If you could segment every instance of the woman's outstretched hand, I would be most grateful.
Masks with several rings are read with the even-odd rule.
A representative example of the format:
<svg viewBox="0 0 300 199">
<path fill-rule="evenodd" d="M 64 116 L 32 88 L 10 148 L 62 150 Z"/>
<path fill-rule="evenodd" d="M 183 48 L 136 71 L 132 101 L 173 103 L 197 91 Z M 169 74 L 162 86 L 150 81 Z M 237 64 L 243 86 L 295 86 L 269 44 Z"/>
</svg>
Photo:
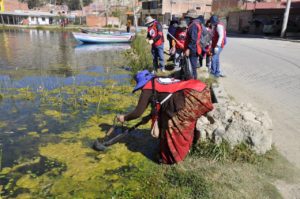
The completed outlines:
<svg viewBox="0 0 300 199">
<path fill-rule="evenodd" d="M 117 115 L 117 120 L 122 123 L 126 122 L 125 121 L 125 116 L 123 115 Z"/>
</svg>

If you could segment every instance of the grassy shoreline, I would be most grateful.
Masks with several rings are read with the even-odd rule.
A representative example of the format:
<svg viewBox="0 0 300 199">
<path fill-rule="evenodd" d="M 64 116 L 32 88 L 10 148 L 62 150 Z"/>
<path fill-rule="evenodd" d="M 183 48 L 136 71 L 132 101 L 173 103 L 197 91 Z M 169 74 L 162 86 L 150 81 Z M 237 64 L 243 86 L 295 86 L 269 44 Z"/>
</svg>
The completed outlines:
<svg viewBox="0 0 300 199">
<path fill-rule="evenodd" d="M 0 30 L 17 29 L 31 29 L 42 30 L 59 31 L 80 31 L 80 28 L 86 28 L 86 26 L 77 26 L 69 25 L 65 27 L 62 27 L 58 25 L 45 25 L 41 26 L 17 25 L 1 25 L 0 28 Z"/>
<path fill-rule="evenodd" d="M 84 28 L 92 28 L 85 25 L 68 25 L 64 27 L 62 27 L 59 25 L 2 25 L 4 24 L 0 25 L 0 30 L 19 29 L 26 29 L 47 30 L 52 31 L 71 32 L 78 32 L 82 31 L 79 29 Z M 101 27 L 96 27 L 94 28 L 99 28 L 103 30 L 115 31 L 119 31 L 121 29 L 115 28 Z M 124 30 L 125 32 L 125 29 Z"/>
</svg>

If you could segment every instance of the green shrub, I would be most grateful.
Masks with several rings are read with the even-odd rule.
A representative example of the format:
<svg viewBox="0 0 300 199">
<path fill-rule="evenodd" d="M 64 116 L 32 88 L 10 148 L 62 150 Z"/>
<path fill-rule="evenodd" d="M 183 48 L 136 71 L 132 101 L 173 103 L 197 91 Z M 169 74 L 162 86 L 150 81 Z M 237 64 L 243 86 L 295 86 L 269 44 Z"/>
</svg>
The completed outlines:
<svg viewBox="0 0 300 199">
<path fill-rule="evenodd" d="M 215 160 L 216 161 L 224 161 L 224 160 L 244 162 L 251 163 L 256 163 L 261 157 L 261 155 L 256 154 L 254 151 L 249 148 L 246 144 L 242 143 L 232 148 L 228 143 L 229 142 L 223 141 L 220 145 L 214 144 L 214 143 L 210 141 L 206 141 L 194 146 L 192 151 L 192 155 L 203 157 Z"/>
<path fill-rule="evenodd" d="M 128 61 L 128 63 L 127 63 L 131 68 L 132 75 L 134 75 L 139 71 L 147 69 L 151 70 L 152 68 L 152 58 L 150 46 L 146 41 L 146 39 L 145 35 L 137 35 L 133 42 L 131 46 L 132 48 L 125 53 L 125 56 Z"/>
</svg>

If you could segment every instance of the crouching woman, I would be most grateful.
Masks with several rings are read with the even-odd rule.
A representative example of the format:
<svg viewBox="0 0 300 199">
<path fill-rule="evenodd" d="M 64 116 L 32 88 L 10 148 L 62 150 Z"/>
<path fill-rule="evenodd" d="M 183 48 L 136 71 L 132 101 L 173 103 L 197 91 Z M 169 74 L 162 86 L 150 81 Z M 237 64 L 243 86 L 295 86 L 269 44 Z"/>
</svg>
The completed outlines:
<svg viewBox="0 0 300 199">
<path fill-rule="evenodd" d="M 137 73 L 135 77 L 136 85 L 133 91 L 141 90 L 141 92 L 138 104 L 134 110 L 126 115 L 118 115 L 117 119 L 121 122 L 132 120 L 141 116 L 149 104 L 152 104 L 152 109 L 157 110 L 152 112 L 157 112 L 157 122 L 159 131 L 160 147 L 160 162 L 166 164 L 173 164 L 184 160 L 192 146 L 195 135 L 195 127 L 198 118 L 213 109 L 210 92 L 209 88 L 202 82 L 194 79 L 186 81 L 173 80 L 169 78 L 155 78 L 153 74 L 146 70 Z"/>
</svg>

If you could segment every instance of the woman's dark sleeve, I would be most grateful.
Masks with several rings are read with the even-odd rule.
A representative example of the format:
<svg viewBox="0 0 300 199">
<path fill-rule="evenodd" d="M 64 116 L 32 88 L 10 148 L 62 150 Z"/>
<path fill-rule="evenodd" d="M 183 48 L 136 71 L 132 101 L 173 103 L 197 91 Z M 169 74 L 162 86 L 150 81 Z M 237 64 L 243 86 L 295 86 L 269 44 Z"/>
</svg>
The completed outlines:
<svg viewBox="0 0 300 199">
<path fill-rule="evenodd" d="M 138 103 L 138 104 L 135 109 L 131 112 L 129 114 L 125 115 L 125 121 L 133 120 L 141 116 L 146 109 L 150 101 L 152 95 L 152 91 L 150 90 L 143 90 L 141 93 Z"/>
<path fill-rule="evenodd" d="M 163 30 L 161 24 L 158 23 L 157 26 L 157 34 L 155 38 L 153 38 L 154 43 L 160 39 L 163 35 Z"/>
</svg>

